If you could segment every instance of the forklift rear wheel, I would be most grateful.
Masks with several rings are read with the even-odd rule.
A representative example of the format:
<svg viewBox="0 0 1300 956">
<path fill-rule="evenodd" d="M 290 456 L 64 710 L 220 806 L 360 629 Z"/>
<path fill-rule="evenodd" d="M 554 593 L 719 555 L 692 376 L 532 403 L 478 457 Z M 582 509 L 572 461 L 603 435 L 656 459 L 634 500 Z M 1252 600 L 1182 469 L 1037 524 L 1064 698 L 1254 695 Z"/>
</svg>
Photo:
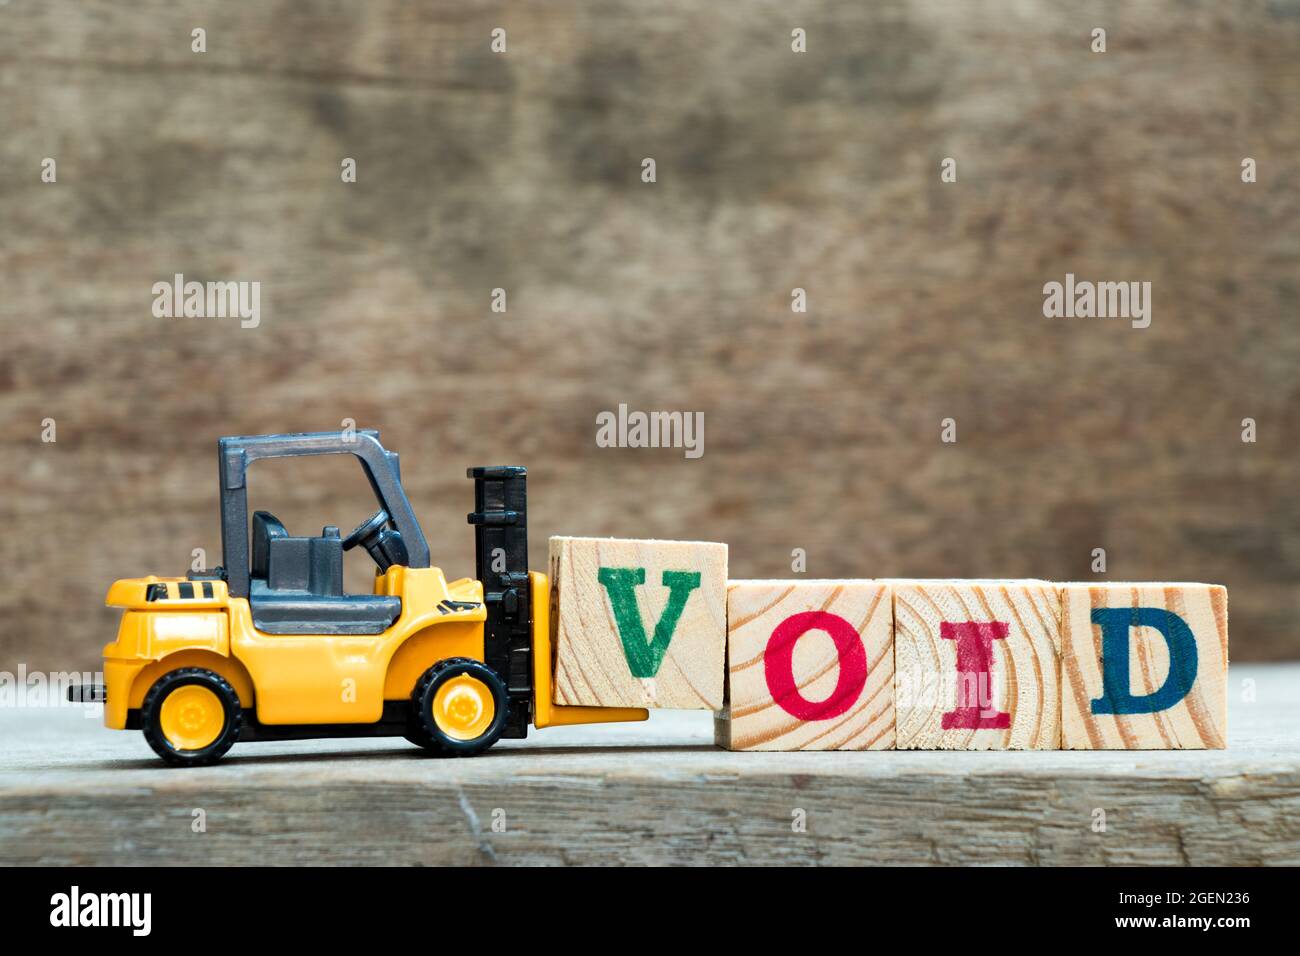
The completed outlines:
<svg viewBox="0 0 1300 956">
<path fill-rule="evenodd" d="M 416 728 L 408 738 L 434 752 L 446 756 L 472 756 L 487 750 L 500 738 L 508 717 L 508 694 L 504 681 L 484 663 L 466 658 L 449 658 L 431 667 L 417 684 L 411 698 Z"/>
<path fill-rule="evenodd" d="M 437 750 L 436 744 L 412 721 L 403 735 L 404 739 L 415 746 L 430 750 Z"/>
<path fill-rule="evenodd" d="M 177 766 L 200 766 L 214 763 L 225 754 L 239 737 L 242 715 L 238 695 L 227 681 L 215 672 L 201 668 L 183 668 L 168 673 L 156 681 L 145 696 L 141 710 L 141 721 L 145 738 L 153 750 L 167 763 Z"/>
</svg>

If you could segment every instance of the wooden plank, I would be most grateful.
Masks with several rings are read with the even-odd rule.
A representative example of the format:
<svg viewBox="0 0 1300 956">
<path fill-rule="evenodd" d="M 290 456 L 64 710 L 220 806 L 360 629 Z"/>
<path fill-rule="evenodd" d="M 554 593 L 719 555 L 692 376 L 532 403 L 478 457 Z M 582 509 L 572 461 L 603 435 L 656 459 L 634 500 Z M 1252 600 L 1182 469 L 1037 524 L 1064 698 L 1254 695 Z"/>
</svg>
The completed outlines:
<svg viewBox="0 0 1300 956">
<path fill-rule="evenodd" d="M 599 538 L 551 537 L 549 547 L 554 609 L 551 621 L 555 657 L 555 701 L 562 705 L 610 706 L 717 710 L 722 706 L 726 612 L 727 546 L 719 543 Z"/>
<path fill-rule="evenodd" d="M 894 591 L 897 745 L 901 749 L 1057 749 L 1060 745 L 1059 638 L 1060 599 L 1053 585 L 1038 581 L 896 581 Z"/>
<path fill-rule="evenodd" d="M 185 571 L 197 547 L 219 561 L 213 442 L 218 434 L 373 425 L 400 455 L 411 501 L 449 578 L 474 567 L 465 466 L 486 462 L 528 465 L 533 533 L 637 534 L 726 540 L 743 577 L 787 577 L 796 544 L 822 576 L 904 567 L 952 577 L 998 572 L 1077 580 L 1099 546 L 1133 578 L 1167 579 L 1172 553 L 1193 578 L 1233 581 L 1234 658 L 1294 658 L 1300 549 L 1284 543 L 1300 526 L 1295 310 L 1300 176 L 1290 173 L 1299 133 L 1297 0 L 1234 4 L 1228 16 L 1178 0 L 1130 2 L 1107 55 L 1088 52 L 1088 18 L 1064 2 L 798 4 L 543 0 L 492 3 L 362 3 L 16 0 L 0 7 L 2 293 L 0 476 L 9 540 L 54 542 L 62 558 L 59 601 L 35 594 L 25 574 L 0 575 L 4 667 L 93 667 L 118 615 L 98 606 L 115 576 Z M 268 464 L 252 494 L 291 528 L 352 527 L 375 509 L 365 489 Z M 1040 285 L 1072 270 L 1082 278 L 1157 279 L 1153 326 L 1042 318 Z M 685 463 L 680 449 L 597 449 L 594 416 L 618 403 L 705 411 L 709 440 L 703 460 Z M 262 281 L 262 325 L 152 317 L 150 285 L 179 271 L 189 278 Z M 372 568 L 349 552 L 349 588 L 368 590 Z M 957 418 L 958 443 L 937 444 L 941 418 Z M 509 28 L 509 53 L 489 52 L 493 27 Z M 809 53 L 788 48 L 795 23 L 808 29 Z M 189 51 L 194 26 L 208 28 L 208 54 Z M 658 160 L 658 184 L 639 182 L 644 156 Z M 1259 182 L 1239 181 L 1245 155 L 1259 160 Z M 508 314 L 489 312 L 495 286 L 509 291 Z M 791 314 L 792 288 L 807 289 L 809 313 Z M 1258 420 L 1258 443 L 1241 443 L 1242 417 Z M 958 183 L 939 182 L 944 156 L 958 161 Z M 39 182 L 45 156 L 58 160 L 58 183 Z M 340 182 L 342 158 L 358 160 L 358 182 Z M 58 443 L 41 444 L 43 418 L 58 421 Z M 1067 350 L 1074 375 L 1041 357 Z"/>
<path fill-rule="evenodd" d="M 642 724 L 546 729 L 467 761 L 428 760 L 400 739 L 238 744 L 219 766 L 178 773 L 161 767 L 138 733 L 110 732 L 73 710 L 0 709 L 0 859 L 10 864 L 45 863 L 196 865 L 630 864 L 755 865 L 873 864 L 1300 865 L 1300 666 L 1234 665 L 1233 678 L 1252 687 L 1252 697 L 1232 694 L 1229 749 L 1216 751 L 894 752 L 728 752 L 712 746 L 712 714 L 656 711 Z M 197 808 L 206 810 L 206 833 L 191 830 Z M 806 815 L 806 832 L 791 831 L 796 808 Z M 1106 811 L 1106 832 L 1093 830 L 1098 808 Z M 504 831 L 492 829 L 497 809 L 504 813 Z"/>
<path fill-rule="evenodd" d="M 843 750 L 892 749 L 894 741 L 892 596 L 889 586 L 875 581 L 754 580 L 728 582 L 727 705 L 715 721 L 717 744 L 733 750 Z"/>
<path fill-rule="evenodd" d="M 1063 746 L 1069 749 L 1185 749 L 1226 747 L 1228 648 L 1227 591 L 1223 586 L 1204 584 L 1107 583 L 1102 585 L 1081 583 L 1062 585 Z"/>
</svg>

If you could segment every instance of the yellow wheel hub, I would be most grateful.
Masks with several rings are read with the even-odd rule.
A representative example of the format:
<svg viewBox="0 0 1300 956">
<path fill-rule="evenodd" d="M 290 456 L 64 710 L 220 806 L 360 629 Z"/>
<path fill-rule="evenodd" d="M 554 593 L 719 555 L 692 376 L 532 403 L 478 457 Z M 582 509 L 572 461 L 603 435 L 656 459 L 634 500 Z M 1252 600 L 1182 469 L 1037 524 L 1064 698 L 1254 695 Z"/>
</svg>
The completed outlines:
<svg viewBox="0 0 1300 956">
<path fill-rule="evenodd" d="M 487 731 L 495 718 L 495 706 L 491 691 L 484 683 L 473 677 L 463 674 L 448 680 L 439 687 L 435 694 L 432 709 L 433 720 L 439 729 L 450 738 L 463 741 L 474 740 Z"/>
<path fill-rule="evenodd" d="M 225 725 L 225 710 L 221 700 L 212 690 L 201 685 L 191 684 L 179 687 L 168 694 L 162 705 L 160 717 L 161 729 L 168 742 L 177 750 L 186 751 L 202 750 L 218 739 Z"/>
</svg>

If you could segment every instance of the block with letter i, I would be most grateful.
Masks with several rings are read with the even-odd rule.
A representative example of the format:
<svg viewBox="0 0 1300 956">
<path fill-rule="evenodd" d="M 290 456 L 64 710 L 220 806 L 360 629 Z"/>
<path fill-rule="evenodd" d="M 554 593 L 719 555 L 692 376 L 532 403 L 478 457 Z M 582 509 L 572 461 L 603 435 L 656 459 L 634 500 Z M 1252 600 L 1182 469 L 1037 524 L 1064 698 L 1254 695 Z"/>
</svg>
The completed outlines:
<svg viewBox="0 0 1300 956">
<path fill-rule="evenodd" d="M 1220 749 L 1226 747 L 1228 641 L 1226 589 L 1220 585 L 1169 583 L 1125 584 L 1082 584 L 1061 584 L 1063 657 L 1062 700 L 1063 746 L 1067 749 Z"/>
<path fill-rule="evenodd" d="M 722 705 L 726 608 L 727 546 L 721 543 L 599 538 L 555 537 L 550 538 L 551 613 L 555 703 L 562 705 L 716 710 Z"/>
<path fill-rule="evenodd" d="M 935 581 L 894 581 L 896 747 L 900 749 L 968 750 L 1058 749 L 1060 745 L 1060 601 L 1055 586 L 1043 581 Z"/>
<path fill-rule="evenodd" d="M 731 750 L 850 750 L 891 749 L 894 745 L 892 606 L 889 585 L 869 580 L 820 581 L 754 580 L 728 582 L 728 703 L 715 719 L 715 742 Z"/>
</svg>

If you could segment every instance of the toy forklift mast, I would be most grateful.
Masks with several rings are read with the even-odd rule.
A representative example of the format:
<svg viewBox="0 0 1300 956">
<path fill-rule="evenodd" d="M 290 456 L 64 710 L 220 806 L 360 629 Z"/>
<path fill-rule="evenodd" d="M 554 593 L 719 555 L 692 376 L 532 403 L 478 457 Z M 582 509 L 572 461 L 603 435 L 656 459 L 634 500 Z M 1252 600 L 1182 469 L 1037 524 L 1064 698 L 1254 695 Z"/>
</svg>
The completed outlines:
<svg viewBox="0 0 1300 956">
<path fill-rule="evenodd" d="M 505 678 L 510 701 L 510 718 L 501 736 L 508 738 L 525 738 L 532 715 L 533 686 L 532 647 L 532 612 L 529 582 L 526 507 L 526 468 L 519 466 L 486 466 L 469 468 L 466 475 L 475 482 L 475 510 L 466 517 L 475 530 L 476 576 L 483 585 L 487 615 L 484 636 L 485 663 Z"/>
</svg>

